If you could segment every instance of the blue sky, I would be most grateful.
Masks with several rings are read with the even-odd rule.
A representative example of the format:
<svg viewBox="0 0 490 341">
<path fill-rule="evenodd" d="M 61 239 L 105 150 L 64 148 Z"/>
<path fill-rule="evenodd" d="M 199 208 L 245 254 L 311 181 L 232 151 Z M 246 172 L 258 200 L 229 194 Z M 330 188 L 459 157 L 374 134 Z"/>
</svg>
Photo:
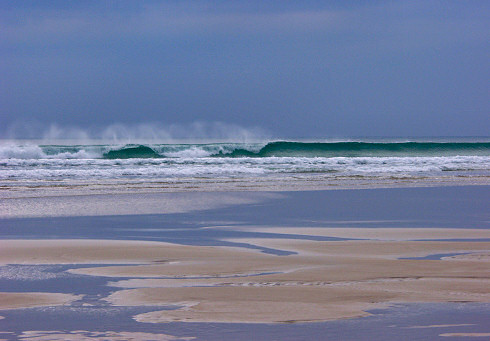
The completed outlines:
<svg viewBox="0 0 490 341">
<path fill-rule="evenodd" d="M 259 128 L 279 137 L 417 136 L 488 136 L 490 124 L 489 103 L 490 2 L 486 1 L 251 1 L 1 1 L 0 9 L 0 136 L 18 135 L 53 124 L 90 130 L 117 124 L 125 126 L 148 125 L 187 127 L 198 122 L 211 125 L 215 122 L 252 129 Z"/>
</svg>

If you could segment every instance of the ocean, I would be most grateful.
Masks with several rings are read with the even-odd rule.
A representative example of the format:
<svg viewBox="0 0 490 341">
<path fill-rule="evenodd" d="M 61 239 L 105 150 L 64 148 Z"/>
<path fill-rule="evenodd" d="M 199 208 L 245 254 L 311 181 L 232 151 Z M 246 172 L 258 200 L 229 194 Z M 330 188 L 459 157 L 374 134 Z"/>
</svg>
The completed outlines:
<svg viewBox="0 0 490 341">
<path fill-rule="evenodd" d="M 169 190 L 224 190 L 235 189 L 272 190 L 276 189 L 285 190 L 339 187 L 343 188 L 358 187 L 365 188 L 389 186 L 462 184 L 488 184 L 490 173 L 490 140 L 486 138 L 432 138 L 420 139 L 406 139 L 315 141 L 289 141 L 283 140 L 247 143 L 218 142 L 150 143 L 141 142 L 133 143 L 94 141 L 86 143 L 59 141 L 3 141 L 0 145 L 0 185 L 4 193 L 26 189 L 41 189 L 76 186 L 82 189 L 94 189 L 106 185 L 112 188 L 153 188 Z"/>
</svg>

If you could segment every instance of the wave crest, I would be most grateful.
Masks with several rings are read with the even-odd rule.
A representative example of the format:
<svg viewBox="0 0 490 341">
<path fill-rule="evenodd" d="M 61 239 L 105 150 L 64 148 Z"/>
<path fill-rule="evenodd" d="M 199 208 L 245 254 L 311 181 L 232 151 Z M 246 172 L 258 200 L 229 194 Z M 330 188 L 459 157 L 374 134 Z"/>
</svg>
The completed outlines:
<svg viewBox="0 0 490 341">
<path fill-rule="evenodd" d="M 0 159 L 87 159 L 100 157 L 100 154 L 88 152 L 86 150 L 72 147 L 69 148 L 65 147 L 61 148 L 56 146 L 44 147 L 36 145 L 15 145 L 6 145 L 0 146 Z"/>
<path fill-rule="evenodd" d="M 113 145 L 17 145 L 13 144 L 0 145 L 0 159 L 121 159 L 144 158 L 149 159 L 162 158 L 195 159 L 211 157 L 216 158 L 256 158 L 279 157 L 304 157 L 308 158 L 321 157 L 325 158 L 340 157 L 409 157 L 466 156 L 490 156 L 490 142 L 389 142 L 384 143 L 374 142 L 298 142 L 277 141 L 264 144 L 222 143 L 206 144 L 160 144 L 138 145 L 133 144 L 117 147 Z"/>
<path fill-rule="evenodd" d="M 138 145 L 140 146 L 135 146 L 125 147 L 121 149 L 111 150 L 103 154 L 103 157 L 107 159 L 118 159 L 141 158 L 158 158 L 163 157 L 151 148 L 143 145 Z"/>
<path fill-rule="evenodd" d="M 229 153 L 219 153 L 213 156 L 244 157 L 367 157 L 372 156 L 376 157 L 391 156 L 423 156 L 446 155 L 490 155 L 490 143 L 484 142 L 447 143 L 439 142 L 408 142 L 386 143 L 358 142 L 335 142 L 325 143 L 313 142 L 309 143 L 305 142 L 298 142 L 276 141 L 267 144 L 257 152 L 252 151 L 245 149 L 236 149 Z"/>
</svg>

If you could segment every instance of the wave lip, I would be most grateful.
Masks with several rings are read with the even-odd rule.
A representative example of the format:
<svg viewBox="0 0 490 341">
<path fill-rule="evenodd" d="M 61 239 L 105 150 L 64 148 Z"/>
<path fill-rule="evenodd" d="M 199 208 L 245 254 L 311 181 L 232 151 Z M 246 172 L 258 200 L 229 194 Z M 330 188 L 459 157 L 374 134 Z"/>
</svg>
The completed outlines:
<svg viewBox="0 0 490 341">
<path fill-rule="evenodd" d="M 152 149 L 152 148 L 142 145 L 137 146 L 126 146 L 120 149 L 115 150 L 111 150 L 103 154 L 104 159 L 119 159 L 142 158 L 160 158 L 163 157 Z"/>
</svg>

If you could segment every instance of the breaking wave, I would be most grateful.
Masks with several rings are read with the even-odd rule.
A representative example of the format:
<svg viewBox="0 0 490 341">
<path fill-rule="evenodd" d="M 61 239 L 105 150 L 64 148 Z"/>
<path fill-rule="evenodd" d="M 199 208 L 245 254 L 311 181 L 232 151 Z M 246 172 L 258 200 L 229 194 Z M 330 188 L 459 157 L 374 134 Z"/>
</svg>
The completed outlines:
<svg viewBox="0 0 490 341">
<path fill-rule="evenodd" d="M 143 145 L 133 147 L 127 147 L 115 150 L 111 150 L 103 154 L 104 158 L 111 159 L 119 159 L 140 158 L 157 158 L 162 157 L 151 148 Z"/>
<path fill-rule="evenodd" d="M 453 156 L 490 156 L 490 142 L 392 142 L 386 143 L 364 142 L 298 142 L 277 141 L 264 144 L 254 143 L 250 144 L 236 143 L 190 144 L 161 144 L 116 146 L 108 145 L 0 145 L 0 159 L 128 159 L 181 158 L 204 158 L 208 157 L 219 158 L 243 158 L 292 157 L 304 157 L 308 158 L 319 157 L 420 157 Z"/>
<path fill-rule="evenodd" d="M 358 142 L 311 143 L 278 141 L 269 143 L 256 152 L 245 149 L 237 149 L 229 153 L 220 153 L 215 156 L 248 157 L 353 157 L 408 156 L 461 155 L 486 155 L 490 154 L 490 143 L 452 143 L 418 142 L 380 143 Z"/>
<path fill-rule="evenodd" d="M 375 179 L 385 181 L 399 181 L 390 179 L 414 179 L 429 178 L 435 181 L 448 177 L 486 180 L 490 175 L 490 142 L 482 142 L 300 142 L 278 141 L 267 143 L 149 144 L 112 145 L 108 144 L 63 145 L 7 144 L 0 145 L 0 185 L 9 186 L 43 182 L 79 180 L 84 181 L 97 181 L 101 179 L 149 179 L 168 180 L 184 178 L 199 181 L 203 179 L 241 179 L 252 177 L 259 179 L 278 176 L 287 182 L 299 179 L 314 180 L 319 178 L 340 181 L 344 179 Z"/>
</svg>

